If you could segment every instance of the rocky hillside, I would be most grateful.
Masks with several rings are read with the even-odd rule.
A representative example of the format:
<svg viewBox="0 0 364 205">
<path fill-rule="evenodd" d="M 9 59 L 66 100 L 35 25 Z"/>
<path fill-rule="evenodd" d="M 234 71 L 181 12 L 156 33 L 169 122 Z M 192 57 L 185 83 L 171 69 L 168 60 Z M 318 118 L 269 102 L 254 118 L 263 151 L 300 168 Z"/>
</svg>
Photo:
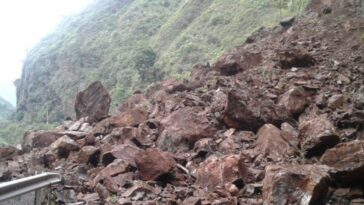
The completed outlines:
<svg viewBox="0 0 364 205">
<path fill-rule="evenodd" d="M 7 119 L 15 109 L 13 105 L 4 99 L 0 97 L 0 122 L 1 122 Z"/>
<path fill-rule="evenodd" d="M 110 95 L 100 82 L 94 82 L 77 95 L 75 105 L 77 121 L 67 121 L 52 131 L 29 132 L 25 135 L 21 151 L 10 147 L 0 149 L 0 180 L 4 181 L 45 171 L 57 171 L 64 177 L 64 184 L 53 187 L 52 200 L 63 203 L 92 204 L 170 204 L 259 205 L 263 204 L 282 205 L 358 205 L 364 202 L 364 44 L 361 40 L 364 30 L 364 14 L 358 1 L 339 1 L 313 0 L 307 12 L 302 16 L 284 21 L 272 29 L 262 29 L 250 36 L 245 44 L 221 56 L 212 66 L 204 65 L 195 66 L 188 80 L 169 79 L 150 87 L 144 92 L 136 93 L 119 106 L 114 114 L 109 117 Z"/>
<path fill-rule="evenodd" d="M 179 78 L 185 78 L 194 64 L 201 63 L 214 62 L 218 56 L 232 48 L 243 43 L 248 35 L 262 26 L 270 26 L 275 24 L 284 17 L 298 13 L 305 7 L 307 0 L 280 1 L 262 0 L 198 0 L 98 0 L 81 14 L 67 18 L 55 32 L 44 39 L 34 48 L 30 50 L 25 61 L 21 79 L 17 83 L 17 103 L 18 117 L 33 122 L 45 122 L 47 117 L 51 121 L 61 121 L 67 116 L 73 116 L 73 104 L 76 93 L 95 80 L 100 80 L 110 92 L 113 100 L 111 107 L 113 108 L 137 89 L 143 89 L 152 82 L 157 81 L 171 75 Z"/>
</svg>

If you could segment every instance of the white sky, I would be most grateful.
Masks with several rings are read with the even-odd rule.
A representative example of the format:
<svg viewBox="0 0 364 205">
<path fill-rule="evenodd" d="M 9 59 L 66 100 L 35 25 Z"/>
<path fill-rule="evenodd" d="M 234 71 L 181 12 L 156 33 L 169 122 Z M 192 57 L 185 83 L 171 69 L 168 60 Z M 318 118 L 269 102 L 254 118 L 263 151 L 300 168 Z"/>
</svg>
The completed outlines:
<svg viewBox="0 0 364 205">
<path fill-rule="evenodd" d="M 20 78 L 21 73 L 22 61 L 25 57 L 26 51 L 32 47 L 43 37 L 56 28 L 64 16 L 70 15 L 78 12 L 88 5 L 93 0 L 5 0 L 0 2 L 0 96 L 11 102 L 15 105 L 16 100 L 15 93 L 15 88 L 13 85 L 13 81 Z"/>
</svg>

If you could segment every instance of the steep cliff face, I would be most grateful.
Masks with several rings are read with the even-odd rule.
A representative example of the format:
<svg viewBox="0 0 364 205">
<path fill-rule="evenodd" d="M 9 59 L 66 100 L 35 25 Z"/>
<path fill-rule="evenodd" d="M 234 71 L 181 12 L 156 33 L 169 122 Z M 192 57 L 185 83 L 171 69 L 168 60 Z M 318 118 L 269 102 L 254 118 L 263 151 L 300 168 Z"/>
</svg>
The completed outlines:
<svg viewBox="0 0 364 205">
<path fill-rule="evenodd" d="M 25 120 L 34 122 L 57 121 L 61 120 L 65 117 L 73 115 L 73 105 L 76 93 L 84 88 L 93 81 L 100 80 L 110 92 L 113 101 L 111 106 L 114 107 L 137 89 L 143 89 L 152 82 L 163 79 L 164 76 L 185 77 L 194 64 L 199 63 L 213 62 L 220 54 L 244 42 L 248 35 L 262 26 L 269 26 L 286 16 L 296 14 L 304 8 L 306 0 L 296 0 L 289 4 L 277 7 L 275 1 L 229 0 L 224 1 L 212 0 L 193 1 L 189 0 L 121 0 L 98 0 L 91 5 L 84 12 L 66 19 L 55 32 L 42 40 L 37 46 L 30 50 L 25 61 L 21 78 L 17 83 L 17 107 L 18 115 Z"/>
</svg>

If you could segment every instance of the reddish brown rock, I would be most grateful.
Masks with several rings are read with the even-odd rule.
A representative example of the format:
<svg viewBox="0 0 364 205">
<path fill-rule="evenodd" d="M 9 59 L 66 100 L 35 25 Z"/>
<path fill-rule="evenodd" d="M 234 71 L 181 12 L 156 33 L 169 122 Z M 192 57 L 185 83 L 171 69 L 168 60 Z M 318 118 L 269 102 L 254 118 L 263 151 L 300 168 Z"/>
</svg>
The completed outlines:
<svg viewBox="0 0 364 205">
<path fill-rule="evenodd" d="M 228 183 L 233 183 L 239 180 L 243 180 L 248 176 L 248 172 L 243 161 L 239 155 L 227 155 L 219 158 L 215 156 L 211 156 L 202 163 L 201 163 L 199 167 L 196 171 L 196 175 L 197 179 L 196 184 L 202 188 L 206 188 L 208 190 L 214 190 L 218 186 L 223 186 Z"/>
<path fill-rule="evenodd" d="M 123 197 L 127 197 L 130 198 L 142 193 L 142 195 L 149 194 L 154 192 L 153 187 L 146 183 L 142 181 L 133 181 L 133 183 L 132 187 L 128 188 L 122 195 Z"/>
<path fill-rule="evenodd" d="M 106 136 L 103 140 L 103 142 L 110 144 L 123 144 L 130 143 L 132 140 L 137 138 L 138 136 L 138 128 L 132 127 L 123 127 L 119 128 L 114 128 L 110 134 Z"/>
<path fill-rule="evenodd" d="M 79 146 L 77 142 L 66 135 L 56 140 L 55 142 L 50 145 L 50 148 L 53 150 L 57 150 L 59 159 L 60 158 L 68 158 L 70 154 L 70 152 L 79 150 Z"/>
<path fill-rule="evenodd" d="M 63 134 L 57 132 L 43 131 L 36 132 L 30 131 L 29 131 L 24 134 L 23 139 L 22 146 L 22 150 L 26 152 L 30 151 L 33 148 L 40 148 L 47 147 L 57 140 L 58 138 L 63 136 Z"/>
<path fill-rule="evenodd" d="M 153 148 L 148 148 L 147 150 L 140 152 L 139 153 L 136 158 L 135 161 L 140 174 L 140 178 L 143 180 L 155 180 L 160 176 L 168 173 L 175 167 L 176 163 L 169 153 L 160 151 L 159 149 Z"/>
<path fill-rule="evenodd" d="M 301 141 L 301 147 L 305 152 L 306 157 L 320 156 L 324 153 L 326 149 L 333 147 L 340 142 L 340 139 L 336 132 L 336 130 L 332 122 L 328 118 L 326 114 L 317 115 L 313 109 L 309 115 L 304 117 L 300 118 L 299 123 L 299 129 Z"/>
<path fill-rule="evenodd" d="M 362 109 L 363 111 L 364 107 L 364 85 L 362 85 L 354 94 L 353 99 L 354 97 L 353 101 L 354 105 L 357 109 Z"/>
<path fill-rule="evenodd" d="M 51 150 L 47 152 L 46 152 L 43 157 L 43 162 L 45 167 L 48 168 L 52 168 L 50 169 L 54 168 L 54 165 L 57 160 L 57 156 L 56 153 L 55 153 Z"/>
<path fill-rule="evenodd" d="M 324 202 L 329 186 L 329 177 L 328 173 L 330 169 L 328 166 L 322 165 L 270 165 L 266 167 L 265 173 L 265 177 L 263 181 L 263 200 L 268 204 L 297 204 L 302 205 L 325 204 Z"/>
<path fill-rule="evenodd" d="M 328 102 L 328 107 L 335 110 L 336 109 L 340 107 L 344 104 L 345 100 L 345 97 L 343 95 L 339 94 L 338 95 L 334 95 L 329 98 L 327 104 Z"/>
<path fill-rule="evenodd" d="M 281 96 L 278 102 L 278 105 L 282 106 L 286 109 L 287 109 L 290 115 L 295 116 L 296 116 L 302 113 L 307 104 L 307 99 L 308 95 L 302 87 L 295 87 L 290 89 Z"/>
<path fill-rule="evenodd" d="M 148 113 L 142 110 L 138 109 L 131 109 L 133 110 L 128 110 L 124 112 L 117 115 L 118 116 L 113 116 L 108 119 L 111 126 L 114 127 L 129 127 L 127 126 L 133 127 L 138 125 L 147 120 L 148 116 Z"/>
<path fill-rule="evenodd" d="M 100 150 L 98 147 L 90 146 L 84 146 L 81 150 L 79 154 L 79 156 L 78 161 L 81 163 L 91 164 L 96 167 L 99 161 L 100 154 Z"/>
<path fill-rule="evenodd" d="M 293 156 L 295 152 L 294 148 L 291 145 L 287 140 L 282 137 L 283 135 L 282 131 L 273 125 L 271 124 L 265 124 L 264 126 L 260 128 L 257 134 L 258 139 L 257 140 L 255 144 L 255 148 L 254 149 L 256 154 L 262 154 L 267 156 L 275 161 L 279 161 L 285 158 L 286 157 Z"/>
<path fill-rule="evenodd" d="M 50 145 L 51 149 L 56 150 L 61 148 L 70 151 L 75 151 L 79 150 L 79 147 L 76 141 L 65 135 L 63 136 L 55 141 L 55 142 Z"/>
<path fill-rule="evenodd" d="M 6 146 L 8 147 L 0 147 L 0 159 L 3 160 L 7 160 L 12 158 L 18 155 L 18 151 L 20 151 L 16 148 L 11 146 Z"/>
<path fill-rule="evenodd" d="M 110 194 L 109 191 L 101 184 L 99 183 L 97 184 L 95 189 L 98 194 L 100 197 L 100 198 L 105 199 L 107 199 L 108 198 Z"/>
<path fill-rule="evenodd" d="M 291 145 L 296 148 L 298 148 L 299 144 L 299 134 L 297 130 L 292 126 L 288 123 L 282 123 L 281 128 L 282 133 L 281 134 L 282 138 L 286 140 Z"/>
<path fill-rule="evenodd" d="M 75 107 L 76 118 L 79 119 L 83 117 L 89 117 L 96 120 L 100 120 L 108 116 L 109 109 L 111 100 L 109 94 L 102 84 L 98 80 L 87 87 L 85 90 L 78 93 L 76 99 L 74 109 Z"/>
<path fill-rule="evenodd" d="M 102 163 L 106 166 L 112 162 L 116 159 L 121 159 L 128 164 L 133 167 L 136 167 L 135 160 L 136 157 L 142 150 L 135 146 L 131 144 L 123 144 L 117 146 L 108 152 L 105 152 L 102 156 Z"/>
<path fill-rule="evenodd" d="M 120 187 L 124 187 L 124 186 L 132 181 L 133 181 L 134 174 L 130 172 L 128 173 L 118 174 L 117 176 L 111 177 L 107 177 L 102 181 L 104 181 L 104 185 L 109 191 L 113 193 L 117 193 L 119 191 Z"/>
<path fill-rule="evenodd" d="M 201 109 L 197 108 L 190 107 L 186 107 L 178 110 L 172 113 L 160 122 L 165 129 L 159 138 L 157 144 L 162 150 L 166 150 L 174 152 L 178 150 L 181 151 L 185 151 L 189 150 L 193 148 L 195 142 L 202 138 L 212 137 L 216 131 L 216 130 L 212 124 L 207 118 L 205 113 Z"/>
<path fill-rule="evenodd" d="M 250 67 L 258 65 L 262 62 L 262 58 L 261 53 L 257 52 L 256 53 L 252 53 L 244 51 L 238 52 L 240 53 L 234 54 L 227 54 L 220 57 L 216 62 L 213 67 L 214 70 L 218 71 L 221 75 L 230 76 L 235 75 L 240 72 L 241 72 L 245 69 L 249 69 Z"/>
<path fill-rule="evenodd" d="M 149 101 L 145 95 L 141 94 L 134 94 L 126 100 L 117 108 L 117 112 L 116 115 L 118 115 L 125 112 L 129 110 L 138 109 L 142 110 L 146 112 L 151 108 L 151 105 Z"/>
<path fill-rule="evenodd" d="M 116 159 L 110 164 L 108 166 L 101 170 L 99 174 L 95 177 L 93 181 L 93 185 L 96 185 L 99 181 L 104 179 L 108 177 L 111 177 L 116 176 L 123 173 L 127 171 L 128 165 L 127 163 L 120 159 Z"/>
<path fill-rule="evenodd" d="M 321 162 L 336 169 L 337 175 L 339 182 L 345 185 L 351 185 L 351 186 L 356 184 L 360 185 L 364 184 L 364 140 L 355 140 L 350 142 L 345 143 L 341 143 L 337 145 L 333 148 L 327 150 L 321 158 Z"/>
<path fill-rule="evenodd" d="M 290 69 L 293 67 L 303 68 L 308 67 L 315 65 L 316 61 L 311 55 L 312 54 L 306 53 L 307 52 L 300 50 L 295 49 L 291 50 L 282 50 L 277 53 L 277 58 L 279 59 L 280 67 L 283 69 Z"/>
<path fill-rule="evenodd" d="M 245 91 L 239 90 L 233 90 L 228 93 L 228 100 L 227 105 L 225 111 L 223 115 L 223 121 L 229 128 L 233 128 L 243 130 L 255 131 L 259 129 L 263 124 L 270 123 L 279 126 L 280 124 L 290 119 L 287 114 L 286 110 L 279 106 L 276 106 L 273 101 L 263 96 L 259 96 L 259 91 L 246 89 Z"/>
</svg>

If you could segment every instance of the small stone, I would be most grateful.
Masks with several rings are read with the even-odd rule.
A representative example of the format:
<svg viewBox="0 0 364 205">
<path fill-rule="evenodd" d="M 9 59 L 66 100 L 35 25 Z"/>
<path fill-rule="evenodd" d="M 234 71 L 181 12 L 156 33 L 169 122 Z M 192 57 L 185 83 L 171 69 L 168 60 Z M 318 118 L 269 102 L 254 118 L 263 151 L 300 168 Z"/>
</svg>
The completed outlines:
<svg viewBox="0 0 364 205">
<path fill-rule="evenodd" d="M 100 198 L 105 199 L 107 199 L 108 198 L 110 194 L 109 192 L 102 184 L 98 183 L 96 186 L 96 188 L 95 188 L 97 193 L 99 194 Z"/>
<path fill-rule="evenodd" d="M 331 96 L 328 100 L 328 107 L 334 110 L 340 107 L 344 104 L 345 100 L 345 99 L 344 95 L 340 94 L 335 95 Z"/>
</svg>

